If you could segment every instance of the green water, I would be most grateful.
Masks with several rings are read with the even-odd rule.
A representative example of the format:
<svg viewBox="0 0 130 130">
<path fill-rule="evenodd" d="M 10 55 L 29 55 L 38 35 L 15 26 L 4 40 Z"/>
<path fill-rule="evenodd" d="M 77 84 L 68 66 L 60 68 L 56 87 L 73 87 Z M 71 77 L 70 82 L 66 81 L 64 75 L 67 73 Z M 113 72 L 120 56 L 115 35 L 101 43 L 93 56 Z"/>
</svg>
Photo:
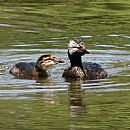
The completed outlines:
<svg viewBox="0 0 130 130">
<path fill-rule="evenodd" d="M 130 70 L 130 30 L 130 0 L 58 0 L 0 0 L 0 105 L 0 130 L 118 130 L 130 130 Z M 65 68 L 69 66 L 69 61 L 67 55 L 67 44 L 72 37 L 81 37 L 85 43 L 87 48 L 90 52 L 90 54 L 83 57 L 83 61 L 89 61 L 99 63 L 108 71 L 109 75 L 108 79 L 93 81 L 67 81 L 61 77 L 62 74 Z M 49 53 L 55 54 L 65 61 L 65 64 L 60 64 L 50 69 L 51 75 L 48 79 L 42 80 L 28 80 L 14 79 L 8 72 L 12 65 L 20 61 L 24 61 L 28 62 L 37 60 L 40 55 Z"/>
</svg>

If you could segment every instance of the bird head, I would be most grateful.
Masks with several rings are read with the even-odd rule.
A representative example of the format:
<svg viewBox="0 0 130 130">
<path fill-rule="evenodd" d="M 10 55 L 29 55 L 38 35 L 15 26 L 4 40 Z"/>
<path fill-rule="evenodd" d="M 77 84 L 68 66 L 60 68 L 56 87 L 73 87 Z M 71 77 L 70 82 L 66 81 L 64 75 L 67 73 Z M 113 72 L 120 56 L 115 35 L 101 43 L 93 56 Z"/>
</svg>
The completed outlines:
<svg viewBox="0 0 130 130">
<path fill-rule="evenodd" d="M 63 63 L 64 62 L 57 57 L 57 56 L 50 54 L 46 55 L 43 55 L 38 58 L 36 65 L 36 69 L 39 68 L 43 70 L 44 69 L 46 69 L 50 67 L 59 63 Z"/>
<path fill-rule="evenodd" d="M 70 54 L 71 55 L 75 53 L 75 52 L 79 52 L 80 54 L 80 52 L 84 54 L 89 54 L 89 53 L 85 48 L 84 42 L 79 38 L 74 38 L 71 40 L 70 41 L 68 44 L 68 50 Z"/>
</svg>

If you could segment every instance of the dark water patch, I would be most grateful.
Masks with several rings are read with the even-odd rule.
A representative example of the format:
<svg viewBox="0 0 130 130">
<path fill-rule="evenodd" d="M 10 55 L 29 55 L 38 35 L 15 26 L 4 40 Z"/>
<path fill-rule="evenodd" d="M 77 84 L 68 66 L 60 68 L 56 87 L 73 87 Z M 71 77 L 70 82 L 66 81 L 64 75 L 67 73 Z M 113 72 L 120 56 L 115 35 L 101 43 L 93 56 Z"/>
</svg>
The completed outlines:
<svg viewBox="0 0 130 130">
<path fill-rule="evenodd" d="M 130 8 L 130 4 L 128 3 L 129 4 L 123 3 L 113 2 L 109 2 L 104 4 L 108 7 L 107 8 L 111 10 L 111 9 L 114 10 L 126 10 Z"/>
</svg>

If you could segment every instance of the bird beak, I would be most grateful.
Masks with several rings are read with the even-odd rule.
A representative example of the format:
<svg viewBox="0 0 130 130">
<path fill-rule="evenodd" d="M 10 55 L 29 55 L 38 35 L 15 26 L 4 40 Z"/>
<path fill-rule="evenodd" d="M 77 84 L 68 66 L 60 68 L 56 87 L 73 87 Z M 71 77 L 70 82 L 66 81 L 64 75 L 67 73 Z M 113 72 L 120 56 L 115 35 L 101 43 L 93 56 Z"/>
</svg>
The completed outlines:
<svg viewBox="0 0 130 130">
<path fill-rule="evenodd" d="M 53 61 L 57 64 L 59 63 L 63 63 L 65 62 L 58 58 Z"/>
<path fill-rule="evenodd" d="M 89 52 L 85 49 L 82 51 L 86 54 L 87 54 L 91 53 Z"/>
<path fill-rule="evenodd" d="M 58 61 L 57 59 L 57 63 L 64 63 L 64 61 L 63 61 L 59 59 Z"/>
</svg>

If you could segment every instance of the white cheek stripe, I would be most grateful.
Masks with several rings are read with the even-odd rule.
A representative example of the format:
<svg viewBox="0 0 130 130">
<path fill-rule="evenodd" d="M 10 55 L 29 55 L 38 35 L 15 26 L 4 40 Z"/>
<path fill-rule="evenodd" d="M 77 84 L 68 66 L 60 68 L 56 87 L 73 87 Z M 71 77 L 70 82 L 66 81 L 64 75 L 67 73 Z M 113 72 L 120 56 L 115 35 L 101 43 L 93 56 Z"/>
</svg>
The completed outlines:
<svg viewBox="0 0 130 130">
<path fill-rule="evenodd" d="M 76 48 L 70 48 L 68 49 L 70 54 L 72 54 L 77 51 L 79 50 Z"/>
</svg>

